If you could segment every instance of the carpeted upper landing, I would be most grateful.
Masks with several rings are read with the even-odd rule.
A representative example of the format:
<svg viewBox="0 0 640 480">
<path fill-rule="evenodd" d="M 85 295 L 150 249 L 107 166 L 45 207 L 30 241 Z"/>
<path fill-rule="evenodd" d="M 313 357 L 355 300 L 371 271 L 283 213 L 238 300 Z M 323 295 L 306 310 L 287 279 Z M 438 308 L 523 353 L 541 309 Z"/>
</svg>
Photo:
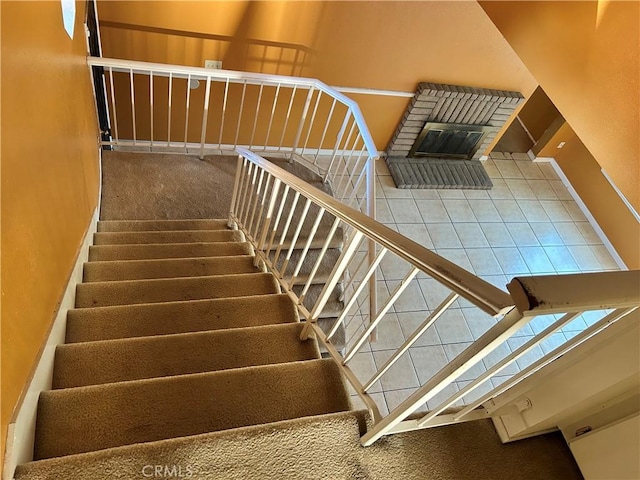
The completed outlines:
<svg viewBox="0 0 640 480">
<path fill-rule="evenodd" d="M 102 158 L 103 172 L 103 185 L 101 219 L 105 220 L 226 218 L 228 214 L 237 162 L 237 156 L 207 157 L 204 162 L 193 156 L 170 154 L 144 154 L 129 152 L 105 151 Z M 215 167 L 210 163 L 215 159 Z"/>
<path fill-rule="evenodd" d="M 102 156 L 103 182 L 101 216 L 102 220 L 190 219 L 223 218 L 228 217 L 237 165 L 237 156 L 206 156 L 202 161 L 198 157 L 179 154 L 169 154 L 104 151 Z M 269 159 L 274 163 L 301 178 L 321 188 L 320 177 L 296 162 L 292 163 L 281 159 Z"/>
</svg>

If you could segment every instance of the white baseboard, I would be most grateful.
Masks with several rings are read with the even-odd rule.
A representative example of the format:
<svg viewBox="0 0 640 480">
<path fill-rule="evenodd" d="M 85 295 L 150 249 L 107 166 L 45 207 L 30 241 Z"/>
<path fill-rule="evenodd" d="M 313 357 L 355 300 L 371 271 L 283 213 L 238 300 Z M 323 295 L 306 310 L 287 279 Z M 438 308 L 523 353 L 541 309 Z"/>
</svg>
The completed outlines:
<svg viewBox="0 0 640 480">
<path fill-rule="evenodd" d="M 83 265 L 88 259 L 89 247 L 93 242 L 93 235 L 97 230 L 98 215 L 99 211 L 97 207 L 93 214 L 83 240 L 74 266 L 63 294 L 60 305 L 31 376 L 8 428 L 2 480 L 12 480 L 16 465 L 31 461 L 33 457 L 36 418 L 39 395 L 42 391 L 51 390 L 55 350 L 56 346 L 65 342 L 67 311 L 75 306 L 76 285 L 82 282 L 83 274 Z"/>
<path fill-rule="evenodd" d="M 552 157 L 535 157 L 535 155 L 531 150 L 527 153 L 530 157 L 533 155 L 532 161 L 535 163 L 549 163 L 556 160 Z"/>
<path fill-rule="evenodd" d="M 551 157 L 540 157 L 533 161 L 538 162 L 545 162 L 550 164 L 581 210 L 615 261 L 621 270 L 628 270 L 628 268 L 609 240 L 604 232 L 599 225 L 596 220 L 571 184 L 555 159 Z"/>
<path fill-rule="evenodd" d="M 103 151 L 100 146 L 98 149 L 98 182 L 99 180 L 98 188 L 97 207 L 96 207 L 98 219 L 101 215 L 102 201 L 103 179 L 103 154 L 102 156 Z"/>
<path fill-rule="evenodd" d="M 618 187 L 605 170 L 601 168 L 601 172 L 603 176 L 608 182 L 623 202 L 627 208 L 637 221 L 640 223 L 640 215 L 638 212 Z"/>
</svg>

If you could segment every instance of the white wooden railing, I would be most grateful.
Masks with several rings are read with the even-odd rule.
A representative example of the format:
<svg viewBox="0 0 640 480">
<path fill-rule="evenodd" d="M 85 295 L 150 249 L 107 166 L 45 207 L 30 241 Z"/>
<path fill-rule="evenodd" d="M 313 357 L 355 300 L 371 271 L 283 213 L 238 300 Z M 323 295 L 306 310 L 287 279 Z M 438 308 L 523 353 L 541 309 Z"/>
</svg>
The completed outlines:
<svg viewBox="0 0 640 480">
<path fill-rule="evenodd" d="M 375 218 L 375 161 L 377 150 L 357 103 L 338 91 L 315 79 L 132 61 L 115 59 L 90 57 L 88 63 L 93 69 L 103 69 L 106 101 L 111 124 L 109 141 L 103 141 L 102 145 L 148 151 L 197 154 L 202 158 L 207 154 L 234 154 L 237 147 L 247 148 L 265 155 L 284 155 L 303 163 L 331 183 L 335 197 Z"/>
<path fill-rule="evenodd" d="M 284 291 L 294 300 L 306 325 L 301 340 L 314 335 L 340 367 L 345 377 L 369 409 L 372 425 L 361 440 L 364 445 L 370 445 L 384 435 L 405 431 L 491 417 L 490 400 L 637 308 L 640 303 L 640 276 L 638 271 L 609 272 L 593 274 L 515 278 L 508 284 L 508 294 L 407 238 L 338 201 L 250 151 L 239 148 L 238 166 L 229 220 L 231 226 L 241 229 L 256 251 L 256 263 L 262 262 L 274 273 Z M 387 414 L 383 415 L 370 393 L 377 381 L 389 374 L 391 369 L 435 323 L 445 321 L 447 311 L 456 306 L 477 309 L 495 318 L 495 324 Z M 384 365 L 369 378 L 360 378 L 349 365 L 371 340 L 371 335 L 410 287 L 415 285 L 418 276 L 433 283 L 433 292 L 443 290 L 436 303 L 424 312 L 424 321 L 393 351 Z M 511 376 L 495 387 L 489 381 L 585 311 L 602 311 L 602 317 L 585 330 L 542 356 L 526 368 Z M 339 228 L 345 239 L 341 254 L 315 303 L 305 304 L 305 297 L 332 239 Z M 493 364 L 481 362 L 539 315 L 552 316 L 545 329 Z M 380 309 L 367 301 L 373 276 L 384 262 L 397 273 L 394 290 L 380 297 Z M 343 310 L 329 331 L 318 328 L 317 320 L 340 281 L 346 282 Z M 307 279 L 302 283 L 297 275 L 322 220 L 331 225 L 320 254 Z M 475 378 L 454 393 L 443 397 L 445 389 L 466 373 L 466 382 L 472 368 L 478 373 Z M 347 329 L 347 344 L 343 354 L 332 341 L 341 325 Z M 487 384 L 490 390 L 471 401 L 465 401 L 470 393 Z M 310 232 L 304 245 L 295 246 L 302 228 Z M 296 265 L 288 263 L 294 248 L 303 249 Z M 305 204 L 298 218 L 292 221 L 291 215 L 296 205 Z M 416 413 L 426 402 L 431 402 L 427 413 Z M 291 243 L 287 252 L 283 252 L 283 241 L 288 237 Z M 374 243 L 373 257 L 367 248 Z M 485 371 L 479 372 L 477 366 L 485 365 Z M 278 255 L 286 256 L 284 261 L 278 261 Z M 313 205 L 315 214 L 307 214 Z"/>
</svg>

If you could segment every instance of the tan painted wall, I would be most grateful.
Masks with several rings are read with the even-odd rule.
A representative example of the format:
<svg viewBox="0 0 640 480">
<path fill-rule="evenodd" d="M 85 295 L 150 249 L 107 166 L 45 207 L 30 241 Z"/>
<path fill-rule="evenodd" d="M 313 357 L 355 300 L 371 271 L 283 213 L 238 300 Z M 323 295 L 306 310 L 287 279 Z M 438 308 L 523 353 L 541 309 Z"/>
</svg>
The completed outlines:
<svg viewBox="0 0 640 480">
<path fill-rule="evenodd" d="M 548 97 L 539 86 L 528 99 L 519 112 L 518 116 L 528 131 L 537 143 L 550 125 L 561 115 Z"/>
<path fill-rule="evenodd" d="M 102 2 L 98 5 L 105 56 L 135 60 L 203 66 L 205 59 L 222 60 L 224 68 L 249 71 L 315 77 L 331 85 L 396 90 L 413 92 L 420 81 L 427 81 L 520 91 L 528 97 L 538 85 L 476 2 L 184 2 L 180 1 L 142 2 Z M 389 141 L 407 105 L 408 99 L 356 95 L 378 149 L 383 150 Z"/>
<path fill-rule="evenodd" d="M 527 2 L 520 1 L 502 2 L 481 1 L 481 6 L 486 12 L 596 160 L 606 171 L 636 209 L 640 209 L 640 3 L 612 1 L 566 2 L 561 1 Z"/>
<path fill-rule="evenodd" d="M 11 2 L 1 1 L 2 110 L 1 115 L 2 147 L 1 209 L 2 281 L 1 334 L 2 358 L 1 379 L 2 383 L 1 436 L 4 445 L 7 425 L 52 321 L 79 247 L 97 202 L 98 172 L 97 127 L 89 74 L 85 61 L 86 49 L 83 24 L 85 5 L 81 0 L 76 3 L 75 40 L 70 40 L 63 28 L 60 2 Z"/>
<path fill-rule="evenodd" d="M 544 149 L 539 153 L 539 157 L 554 157 L 565 174 L 625 263 L 629 269 L 640 269 L 640 225 L 601 172 L 601 168 L 599 164 L 569 125 L 565 123 L 552 138 Z M 558 149 L 557 145 L 561 142 L 566 142 L 563 148 Z"/>
</svg>

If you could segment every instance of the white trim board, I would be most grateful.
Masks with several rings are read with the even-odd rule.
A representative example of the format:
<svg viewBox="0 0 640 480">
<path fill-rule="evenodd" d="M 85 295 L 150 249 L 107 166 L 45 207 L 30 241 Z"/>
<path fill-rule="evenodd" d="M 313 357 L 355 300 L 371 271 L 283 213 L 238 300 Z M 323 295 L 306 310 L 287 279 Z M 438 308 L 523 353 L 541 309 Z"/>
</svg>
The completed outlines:
<svg viewBox="0 0 640 480">
<path fill-rule="evenodd" d="M 188 142 L 185 148 L 184 142 L 171 142 L 168 146 L 166 142 L 155 142 L 151 147 L 151 142 L 147 140 L 137 140 L 134 145 L 133 140 L 119 139 L 118 142 L 103 142 L 103 145 L 110 145 L 117 151 L 152 153 L 165 154 L 192 155 L 199 155 L 201 151 L 200 143 Z M 290 155 L 292 152 L 290 148 L 283 148 L 267 146 L 256 146 L 250 147 L 242 145 L 219 144 L 204 144 L 203 155 L 223 155 L 236 154 L 236 147 L 245 148 L 254 152 L 260 155 L 270 155 L 275 154 Z M 322 156 L 343 155 L 347 155 L 351 154 L 351 150 L 340 149 L 335 151 L 332 149 L 319 149 L 305 148 L 295 153 L 299 155 Z M 378 150 L 376 153 L 380 157 L 386 156 L 386 152 Z"/>
<path fill-rule="evenodd" d="M 412 98 L 415 96 L 415 92 L 407 92 L 391 90 L 375 89 L 364 88 L 354 87 L 333 86 L 331 87 L 341 93 L 350 94 L 372 95 L 383 96 L 387 96 L 407 98 Z"/>
<path fill-rule="evenodd" d="M 640 215 L 622 192 L 617 186 L 606 172 L 605 170 L 601 168 L 601 173 L 609 183 L 637 221 L 640 222 Z"/>
<path fill-rule="evenodd" d="M 533 144 L 535 145 L 536 141 L 535 139 L 528 129 L 524 123 L 518 115 L 516 115 L 516 119 L 519 123 Z"/>
<path fill-rule="evenodd" d="M 98 219 L 101 217 L 102 200 L 103 182 L 103 150 L 99 144 L 98 146 L 98 191 L 97 206 L 96 208 Z"/>
<path fill-rule="evenodd" d="M 599 225 L 596 220 L 569 181 L 557 162 L 554 157 L 538 157 L 533 161 L 541 164 L 545 162 L 550 164 L 581 210 L 615 261 L 621 270 L 628 270 L 628 268 L 609 240 L 604 232 Z"/>
<path fill-rule="evenodd" d="M 31 461 L 33 457 L 36 418 L 39 395 L 43 391 L 51 389 L 55 351 L 57 345 L 65 343 L 67 311 L 75 306 L 76 285 L 83 282 L 83 264 L 88 261 L 89 247 L 93 242 L 93 235 L 97 230 L 99 209 L 95 208 L 78 253 L 77 258 L 62 297 L 60 305 L 33 372 L 24 394 L 8 427 L 2 476 L 2 480 L 12 480 L 17 465 Z"/>
</svg>

